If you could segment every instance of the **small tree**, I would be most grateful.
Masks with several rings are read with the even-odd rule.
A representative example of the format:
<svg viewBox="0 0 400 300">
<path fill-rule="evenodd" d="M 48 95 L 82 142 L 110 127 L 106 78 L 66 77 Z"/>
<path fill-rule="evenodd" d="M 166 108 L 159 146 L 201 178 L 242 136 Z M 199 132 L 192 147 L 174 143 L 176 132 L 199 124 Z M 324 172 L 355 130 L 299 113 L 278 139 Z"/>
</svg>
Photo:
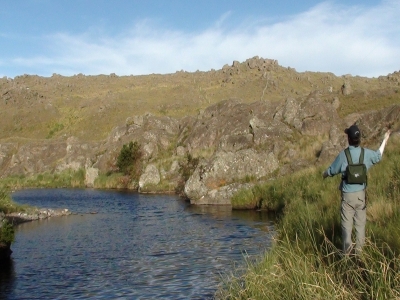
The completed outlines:
<svg viewBox="0 0 400 300">
<path fill-rule="evenodd" d="M 121 172 L 125 175 L 136 177 L 139 175 L 140 160 L 141 156 L 140 144 L 137 142 L 132 142 L 132 141 L 128 144 L 124 144 L 117 159 L 117 166 L 120 172 Z"/>
<path fill-rule="evenodd" d="M 15 232 L 14 229 L 13 225 L 6 220 L 2 220 L 4 221 L 0 221 L 3 224 L 0 224 L 0 244 L 11 245 L 14 241 Z"/>
</svg>

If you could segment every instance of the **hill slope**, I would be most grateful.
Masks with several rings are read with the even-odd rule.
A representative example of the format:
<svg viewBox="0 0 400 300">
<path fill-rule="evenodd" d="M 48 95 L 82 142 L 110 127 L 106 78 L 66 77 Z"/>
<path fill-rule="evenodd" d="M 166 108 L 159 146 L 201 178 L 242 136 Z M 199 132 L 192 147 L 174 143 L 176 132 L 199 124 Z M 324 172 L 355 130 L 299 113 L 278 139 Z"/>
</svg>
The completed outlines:
<svg viewBox="0 0 400 300">
<path fill-rule="evenodd" d="M 323 100 L 331 101 L 336 97 L 340 97 L 341 106 L 338 112 L 342 118 L 350 113 L 382 108 L 400 102 L 399 84 L 400 76 L 398 72 L 377 78 L 354 77 L 349 75 L 338 77 L 331 73 L 306 72 L 300 73 L 294 69 L 282 67 L 274 60 L 255 57 L 240 63 L 236 61 L 231 65 L 226 65 L 220 70 L 190 73 L 183 71 L 164 75 L 124 76 L 120 77 L 113 74 L 108 75 L 88 76 L 81 74 L 70 77 L 65 77 L 55 74 L 49 78 L 27 75 L 18 76 L 13 79 L 7 78 L 0 79 L 0 139 L 50 139 L 59 138 L 64 139 L 70 136 L 75 136 L 82 140 L 97 141 L 106 138 L 112 128 L 125 122 L 126 118 L 148 112 L 159 116 L 166 115 L 178 118 L 189 115 L 196 115 L 201 110 L 225 99 L 236 98 L 245 103 L 251 103 L 258 100 L 273 101 L 283 101 L 288 97 L 298 97 L 307 95 L 314 91 L 319 91 Z"/>
</svg>

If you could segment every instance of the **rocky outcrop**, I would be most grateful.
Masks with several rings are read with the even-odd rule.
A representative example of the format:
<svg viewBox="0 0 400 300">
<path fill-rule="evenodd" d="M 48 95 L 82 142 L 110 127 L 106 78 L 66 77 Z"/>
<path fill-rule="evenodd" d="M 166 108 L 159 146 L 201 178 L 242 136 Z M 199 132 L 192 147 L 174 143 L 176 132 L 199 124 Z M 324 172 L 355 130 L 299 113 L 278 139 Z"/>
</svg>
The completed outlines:
<svg viewBox="0 0 400 300">
<path fill-rule="evenodd" d="M 93 165 L 93 167 L 98 168 L 100 172 L 115 171 L 116 169 L 116 159 L 120 150 L 124 144 L 127 144 L 131 141 L 136 141 L 141 145 L 142 155 L 143 153 L 142 159 L 147 162 L 156 159 L 160 152 L 167 151 L 175 141 L 180 131 L 178 120 L 170 117 L 157 117 L 150 114 L 147 114 L 143 116 L 136 116 L 127 119 L 125 124 L 114 128 L 104 144 L 99 147 L 99 154 L 96 161 Z"/>
<path fill-rule="evenodd" d="M 333 103 L 328 103 L 321 100 L 318 92 L 316 92 L 303 99 L 287 98 L 286 102 L 276 114 L 283 122 L 298 130 L 301 134 L 314 136 L 326 134 L 329 132 L 331 125 L 339 123 L 340 119 L 336 111 L 335 104 Z"/>
<path fill-rule="evenodd" d="M 161 180 L 160 172 L 159 171 L 157 167 L 153 164 L 148 164 L 150 165 L 147 165 L 145 170 L 143 174 L 140 176 L 139 183 L 139 191 L 149 191 L 149 189 L 148 188 L 153 186 L 153 187 L 159 184 Z"/>
<path fill-rule="evenodd" d="M 185 194 L 193 204 L 229 205 L 231 196 L 239 189 L 247 186 L 246 182 L 267 179 L 272 176 L 289 174 L 310 165 L 331 160 L 347 143 L 343 129 L 355 122 L 360 126 L 365 140 L 379 139 L 386 126 L 398 122 L 400 106 L 396 105 L 379 111 L 350 115 L 342 120 L 336 111 L 341 105 L 337 97 L 322 101 L 320 92 L 316 91 L 306 96 L 297 98 L 287 97 L 285 101 L 258 101 L 248 104 L 243 103 L 238 99 L 229 99 L 210 106 L 203 110 L 195 117 L 190 116 L 180 119 L 149 114 L 129 117 L 124 123 L 114 128 L 106 140 L 99 142 L 83 142 L 74 137 L 56 141 L 12 142 L 8 141 L 0 144 L 0 176 L 20 174 L 29 175 L 47 172 L 61 172 L 66 169 L 85 170 L 85 185 L 92 188 L 96 179 L 100 174 L 117 171 L 116 160 L 123 145 L 136 140 L 141 146 L 142 168 L 138 182 L 128 185 L 142 192 L 151 192 L 156 186 L 164 186 L 173 191 L 183 182 Z M 257 59 L 249 62 L 247 67 L 274 66 L 274 61 L 262 62 Z M 187 170 L 185 164 L 189 158 L 200 159 L 194 170 Z M 310 149 L 298 142 L 314 145 Z"/>
<path fill-rule="evenodd" d="M 90 188 L 94 187 L 94 183 L 97 178 L 99 174 L 99 170 L 97 168 L 93 168 L 89 167 L 91 168 L 87 168 L 85 174 L 85 183 L 86 187 L 90 187 Z"/>
<path fill-rule="evenodd" d="M 218 151 L 210 161 L 204 161 L 200 162 L 196 169 L 185 185 L 185 193 L 194 204 L 230 204 L 230 198 L 234 192 L 241 188 L 241 184 L 236 184 L 232 185 L 231 183 L 240 182 L 247 178 L 253 177 L 257 179 L 260 179 L 273 172 L 278 168 L 278 162 L 273 153 L 259 152 L 253 149 L 246 149 L 233 152 Z"/>
</svg>

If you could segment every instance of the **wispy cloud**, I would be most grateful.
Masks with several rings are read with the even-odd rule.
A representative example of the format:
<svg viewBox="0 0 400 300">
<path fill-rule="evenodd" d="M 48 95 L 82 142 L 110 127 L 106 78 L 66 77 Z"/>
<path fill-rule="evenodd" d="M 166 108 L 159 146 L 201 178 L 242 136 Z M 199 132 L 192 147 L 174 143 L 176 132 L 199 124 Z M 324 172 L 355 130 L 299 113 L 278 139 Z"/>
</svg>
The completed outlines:
<svg viewBox="0 0 400 300">
<path fill-rule="evenodd" d="M 88 75 L 115 73 L 119 75 L 161 73 L 172 73 L 178 70 L 188 71 L 218 69 L 234 60 L 242 61 L 256 55 L 266 58 L 277 59 L 281 65 L 294 67 L 299 71 L 311 71 L 332 72 L 337 75 L 350 74 L 373 77 L 387 74 L 400 69 L 400 27 L 397 22 L 400 11 L 400 1 L 383 1 L 374 7 L 354 6 L 343 6 L 330 2 L 321 3 L 310 10 L 275 23 L 268 22 L 240 23 L 233 27 L 231 21 L 227 26 L 230 16 L 229 12 L 220 17 L 211 27 L 195 33 L 158 27 L 150 22 L 141 22 L 117 36 L 103 36 L 89 33 L 76 36 L 65 33 L 61 33 L 45 38 L 47 45 L 46 54 L 33 57 L 19 57 L 6 62 L 2 61 L 3 65 L 27 66 L 37 74 L 47 76 L 56 73 L 67 75 L 82 73 Z"/>
</svg>

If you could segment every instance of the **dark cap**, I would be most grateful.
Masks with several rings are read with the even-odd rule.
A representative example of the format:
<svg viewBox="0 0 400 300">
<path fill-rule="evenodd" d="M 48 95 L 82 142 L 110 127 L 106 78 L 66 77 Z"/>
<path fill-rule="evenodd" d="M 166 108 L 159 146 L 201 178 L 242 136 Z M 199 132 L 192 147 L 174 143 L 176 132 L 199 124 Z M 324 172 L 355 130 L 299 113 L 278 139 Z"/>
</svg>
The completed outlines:
<svg viewBox="0 0 400 300">
<path fill-rule="evenodd" d="M 351 140 L 355 141 L 359 141 L 361 137 L 361 133 L 357 125 L 353 125 L 343 131 L 348 135 L 348 136 Z"/>
</svg>

